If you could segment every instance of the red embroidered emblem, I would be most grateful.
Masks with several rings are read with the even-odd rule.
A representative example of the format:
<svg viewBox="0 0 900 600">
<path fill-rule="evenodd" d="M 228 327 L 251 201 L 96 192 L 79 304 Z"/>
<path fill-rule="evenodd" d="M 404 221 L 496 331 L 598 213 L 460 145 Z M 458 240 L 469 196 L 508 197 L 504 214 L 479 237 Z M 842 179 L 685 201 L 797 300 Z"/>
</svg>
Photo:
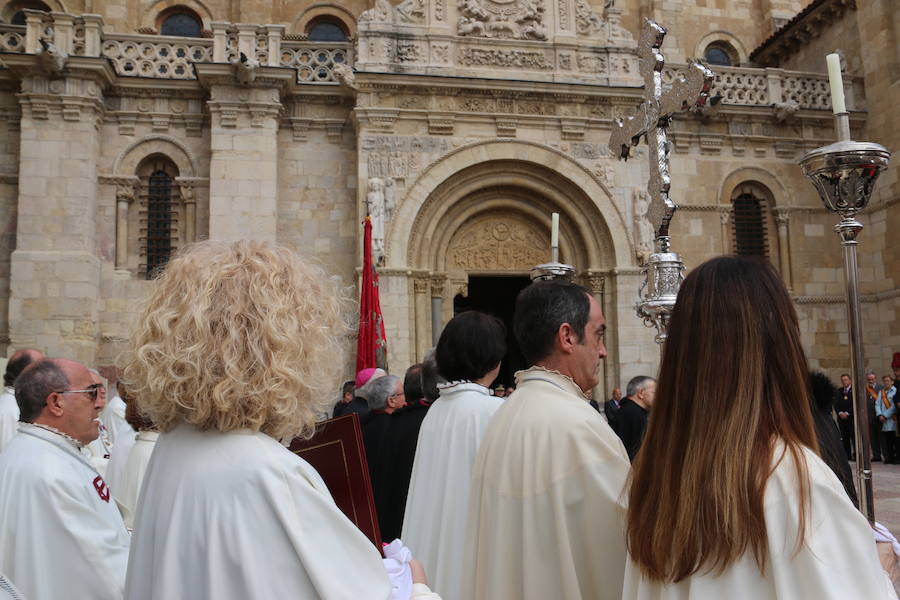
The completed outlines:
<svg viewBox="0 0 900 600">
<path fill-rule="evenodd" d="M 99 496 L 104 502 L 109 502 L 110 495 L 108 487 L 104 481 L 101 476 L 98 475 L 93 481 L 93 485 Z"/>
</svg>

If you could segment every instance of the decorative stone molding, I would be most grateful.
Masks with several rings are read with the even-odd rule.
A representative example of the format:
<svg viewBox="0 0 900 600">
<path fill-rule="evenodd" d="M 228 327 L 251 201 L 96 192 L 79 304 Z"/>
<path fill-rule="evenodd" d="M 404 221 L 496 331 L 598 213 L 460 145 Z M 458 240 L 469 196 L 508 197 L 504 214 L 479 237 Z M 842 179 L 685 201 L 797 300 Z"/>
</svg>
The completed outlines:
<svg viewBox="0 0 900 600">
<path fill-rule="evenodd" d="M 808 3 L 807 7 L 792 19 L 783 23 L 775 33 L 749 54 L 750 60 L 765 66 L 778 65 L 782 57 L 795 53 L 810 40 L 817 37 L 841 19 L 846 11 L 856 9 L 856 0 L 819 0 L 818 2 Z"/>
<path fill-rule="evenodd" d="M 417 276 L 412 279 L 414 288 L 414 294 L 426 294 L 429 292 L 430 280 L 428 277 L 422 276 Z"/>
</svg>

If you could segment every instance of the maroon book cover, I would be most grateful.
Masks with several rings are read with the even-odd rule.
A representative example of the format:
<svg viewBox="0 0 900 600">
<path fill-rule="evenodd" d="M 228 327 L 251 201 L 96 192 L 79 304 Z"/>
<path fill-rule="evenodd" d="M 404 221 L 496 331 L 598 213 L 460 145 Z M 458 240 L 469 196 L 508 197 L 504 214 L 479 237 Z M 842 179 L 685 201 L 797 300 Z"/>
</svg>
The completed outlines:
<svg viewBox="0 0 900 600">
<path fill-rule="evenodd" d="M 323 479 L 338 507 L 372 542 L 381 553 L 382 544 L 358 414 L 353 413 L 319 423 L 315 434 L 310 440 L 294 439 L 289 448 L 315 468 Z"/>
</svg>

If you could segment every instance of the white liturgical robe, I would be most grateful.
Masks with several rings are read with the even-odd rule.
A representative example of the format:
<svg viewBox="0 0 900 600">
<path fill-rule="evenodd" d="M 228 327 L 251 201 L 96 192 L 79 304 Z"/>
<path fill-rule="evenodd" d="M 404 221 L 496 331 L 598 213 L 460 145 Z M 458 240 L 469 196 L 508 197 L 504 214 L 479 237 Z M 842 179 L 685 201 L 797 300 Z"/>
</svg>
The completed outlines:
<svg viewBox="0 0 900 600">
<path fill-rule="evenodd" d="M 0 456 L 0 569 L 15 585 L 25 598 L 40 600 L 71 600 L 78 599 L 105 600 L 122 599 L 130 539 L 118 509 L 103 479 L 70 440 L 57 433 L 29 424 L 21 424 L 19 433 Z"/>
<path fill-rule="evenodd" d="M 114 396 L 108 400 L 101 414 L 101 419 L 108 433 L 109 440 L 113 448 L 119 443 L 122 436 L 133 439 L 135 431 L 127 421 L 125 417 L 126 403 L 117 395 Z"/>
<path fill-rule="evenodd" d="M 464 596 L 467 600 L 513 599 L 518 600 L 620 600 L 625 560 L 624 516 L 625 500 L 623 489 L 631 466 L 621 441 L 598 412 L 592 408 L 578 386 L 566 376 L 537 367 L 516 373 L 517 388 L 494 416 L 483 439 L 473 470 L 463 576 Z"/>
<path fill-rule="evenodd" d="M 134 515 L 143 479 L 154 448 L 160 433 L 153 431 L 139 431 L 135 442 L 131 447 L 122 476 L 119 487 L 119 491 L 113 490 L 115 497 L 129 510 L 125 517 L 125 523 L 127 527 L 132 528 Z"/>
<path fill-rule="evenodd" d="M 334 503 L 320 476 L 311 466 L 268 435 L 247 430 L 226 433 L 202 431 L 184 423 L 159 436 L 145 476 L 137 510 L 125 597 L 134 600 L 166 600 L 184 598 L 227 600 L 267 599 L 330 600 L 388 600 L 392 588 L 378 551 Z"/>
<path fill-rule="evenodd" d="M 461 600 L 461 580 L 471 474 L 478 447 L 492 417 L 502 404 L 501 400 L 491 395 L 488 389 L 475 383 L 459 383 L 441 387 L 440 396 L 429 409 L 420 428 L 406 506 L 401 539 L 422 564 L 431 583 L 445 600 Z"/>
<path fill-rule="evenodd" d="M 115 497 L 121 501 L 122 484 L 129 454 L 136 441 L 137 434 L 131 429 L 130 433 L 123 431 L 119 433 L 115 445 L 112 447 L 109 460 L 106 469 L 106 480 L 112 491 Z"/>
<path fill-rule="evenodd" d="M 14 396 L 14 389 L 10 387 L 5 387 L 3 392 L 0 396 L 0 452 L 2 452 L 16 434 L 20 412 Z"/>
<path fill-rule="evenodd" d="M 646 580 L 632 561 L 628 561 L 622 599 L 627 600 L 706 600 L 712 598 L 726 598 L 730 600 L 792 600 L 801 599 L 830 600 L 896 600 L 897 596 L 879 561 L 872 530 L 867 521 L 852 504 L 838 479 L 822 460 L 810 450 L 804 451 L 811 482 L 808 527 L 804 545 L 797 551 L 800 500 L 797 490 L 798 473 L 789 454 L 781 460 L 784 445 L 779 445 L 774 454 L 775 468 L 766 485 L 764 497 L 764 512 L 768 542 L 768 561 L 763 575 L 749 552 L 718 575 L 698 574 L 672 585 Z"/>
</svg>

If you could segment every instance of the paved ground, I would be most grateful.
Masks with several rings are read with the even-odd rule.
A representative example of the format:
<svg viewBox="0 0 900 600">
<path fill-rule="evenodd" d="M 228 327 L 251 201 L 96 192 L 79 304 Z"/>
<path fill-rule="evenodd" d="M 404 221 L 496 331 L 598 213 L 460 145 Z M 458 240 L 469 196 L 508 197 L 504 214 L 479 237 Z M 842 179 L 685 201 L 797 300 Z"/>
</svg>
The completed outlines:
<svg viewBox="0 0 900 600">
<path fill-rule="evenodd" d="M 875 519 L 886 527 L 900 540 L 900 465 L 885 465 L 881 463 L 872 463 L 873 469 L 873 483 L 875 502 Z M 899 596 L 900 594 L 900 585 L 895 585 Z M 856 463 L 851 461 L 851 466 L 855 471 Z"/>
</svg>

